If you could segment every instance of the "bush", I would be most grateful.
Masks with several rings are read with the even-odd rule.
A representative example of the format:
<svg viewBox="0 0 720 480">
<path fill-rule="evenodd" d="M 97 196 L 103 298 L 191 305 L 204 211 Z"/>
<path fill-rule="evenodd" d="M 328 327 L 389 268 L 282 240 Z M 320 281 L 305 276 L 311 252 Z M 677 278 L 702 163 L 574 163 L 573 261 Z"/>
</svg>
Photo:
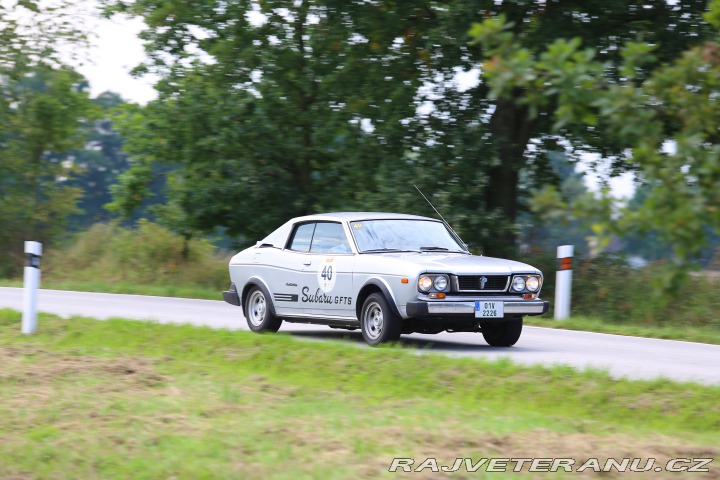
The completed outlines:
<svg viewBox="0 0 720 480">
<path fill-rule="evenodd" d="M 640 269 L 631 267 L 621 255 L 602 255 L 594 258 L 578 257 L 574 259 L 572 298 L 572 316 L 582 316 L 601 319 L 610 323 L 644 325 L 707 326 L 720 327 L 720 298 L 717 294 L 720 281 L 702 272 L 690 276 L 686 282 L 673 291 L 660 294 L 656 288 L 656 279 L 665 274 L 662 262 L 654 263 Z M 537 252 L 522 260 L 542 270 L 545 276 L 542 297 L 551 302 L 551 310 L 547 315 L 552 317 L 555 292 L 555 277 L 558 263 L 553 252 Z"/>
<path fill-rule="evenodd" d="M 120 282 L 147 285 L 160 284 L 221 289 L 228 285 L 228 257 L 219 255 L 216 248 L 206 239 L 185 239 L 156 224 L 141 219 L 135 229 L 124 228 L 115 223 L 96 224 L 88 230 L 77 235 L 68 248 L 49 250 L 44 261 L 44 277 L 49 281 L 67 281 Z"/>
</svg>

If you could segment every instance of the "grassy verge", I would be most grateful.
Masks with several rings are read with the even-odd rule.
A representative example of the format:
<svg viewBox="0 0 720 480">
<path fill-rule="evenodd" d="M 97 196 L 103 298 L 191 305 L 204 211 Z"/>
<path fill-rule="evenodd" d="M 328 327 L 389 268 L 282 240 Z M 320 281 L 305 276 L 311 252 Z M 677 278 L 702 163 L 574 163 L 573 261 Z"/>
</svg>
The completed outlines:
<svg viewBox="0 0 720 480">
<path fill-rule="evenodd" d="M 568 368 L 522 367 L 507 361 L 488 362 L 427 355 L 419 356 L 400 348 L 364 349 L 333 343 L 298 342 L 285 335 L 265 335 L 121 320 L 100 322 L 89 319 L 41 316 L 39 333 L 30 337 L 19 334 L 19 313 L 3 310 L 0 319 L 0 478 L 289 478 L 373 478 L 394 476 L 386 472 L 393 457 L 436 458 L 440 464 L 450 465 L 455 457 L 572 457 L 581 462 L 588 458 L 635 457 L 666 459 L 672 457 L 717 457 L 720 453 L 720 388 L 670 382 L 614 380 L 601 371 L 577 372 Z M 710 472 L 693 478 L 717 478 L 717 464 Z M 460 472 L 455 478 L 478 478 L 478 473 Z M 559 474 L 544 474 L 542 478 L 556 478 Z M 652 472 L 652 478 L 662 478 L 664 474 Z M 602 473 L 603 479 L 619 475 Z"/>
<path fill-rule="evenodd" d="M 651 326 L 629 323 L 621 324 L 585 317 L 575 317 L 560 321 L 554 320 L 549 317 L 526 317 L 524 323 L 528 325 L 551 328 L 555 328 L 632 336 L 687 341 L 720 345 L 720 329 L 714 326 L 683 326 L 657 325 Z"/>
<path fill-rule="evenodd" d="M 198 286 L 186 285 L 145 285 L 122 282 L 88 281 L 59 281 L 51 280 L 41 282 L 41 287 L 44 289 L 110 293 L 143 295 L 218 300 L 222 300 L 221 289 L 216 289 Z M 17 280 L 0 280 L 0 286 L 9 287 L 22 287 L 24 282 Z M 226 289 L 229 285 L 229 278 L 228 285 L 223 288 Z"/>
</svg>

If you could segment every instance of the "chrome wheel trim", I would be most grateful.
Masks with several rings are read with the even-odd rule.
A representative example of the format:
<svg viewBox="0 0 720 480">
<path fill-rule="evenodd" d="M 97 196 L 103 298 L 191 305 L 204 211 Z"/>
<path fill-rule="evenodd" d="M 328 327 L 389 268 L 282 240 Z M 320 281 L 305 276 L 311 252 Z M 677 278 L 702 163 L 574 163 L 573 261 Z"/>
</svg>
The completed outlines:
<svg viewBox="0 0 720 480">
<path fill-rule="evenodd" d="M 378 302 L 373 302 L 366 306 L 363 316 L 363 323 L 367 337 L 374 340 L 378 339 L 382 333 L 384 324 L 383 312 L 381 307 Z"/>
<path fill-rule="evenodd" d="M 248 301 L 248 320 L 254 327 L 260 327 L 264 320 L 265 319 L 267 306 L 265 296 L 260 290 L 257 290 L 252 293 Z"/>
</svg>

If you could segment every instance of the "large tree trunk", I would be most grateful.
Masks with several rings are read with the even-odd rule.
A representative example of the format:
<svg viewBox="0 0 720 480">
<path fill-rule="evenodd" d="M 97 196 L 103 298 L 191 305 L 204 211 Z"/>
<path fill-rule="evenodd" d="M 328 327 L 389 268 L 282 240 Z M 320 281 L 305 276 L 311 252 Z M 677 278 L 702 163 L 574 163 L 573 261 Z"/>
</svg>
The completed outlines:
<svg viewBox="0 0 720 480">
<path fill-rule="evenodd" d="M 530 137 L 531 121 L 528 116 L 527 108 L 518 104 L 517 100 L 522 93 L 518 90 L 512 99 L 500 99 L 490 121 L 490 127 L 496 155 L 500 163 L 489 170 L 489 184 L 485 193 L 485 199 L 488 212 L 492 212 L 501 216 L 502 220 L 492 238 L 483 245 L 483 253 L 490 256 L 511 257 L 517 254 L 517 240 L 516 224 L 519 202 L 519 173 L 526 163 L 524 153 Z"/>
</svg>

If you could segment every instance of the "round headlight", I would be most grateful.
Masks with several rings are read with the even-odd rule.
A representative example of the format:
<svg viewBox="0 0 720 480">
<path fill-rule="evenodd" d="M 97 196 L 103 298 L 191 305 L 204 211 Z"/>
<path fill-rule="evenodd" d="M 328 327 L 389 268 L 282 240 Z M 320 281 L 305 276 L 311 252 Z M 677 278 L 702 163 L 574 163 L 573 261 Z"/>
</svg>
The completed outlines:
<svg viewBox="0 0 720 480">
<path fill-rule="evenodd" d="M 436 277 L 433 283 L 436 290 L 441 291 L 445 290 L 446 289 L 448 285 L 448 281 L 447 277 L 441 275 Z"/>
<path fill-rule="evenodd" d="M 516 291 L 520 291 L 524 290 L 525 286 L 525 279 L 522 277 L 514 277 L 512 285 L 512 288 Z"/>
<path fill-rule="evenodd" d="M 538 290 L 540 285 L 540 282 L 538 277 L 534 277 L 532 276 L 527 278 L 526 282 L 526 286 L 527 288 L 530 292 L 534 292 Z"/>
<path fill-rule="evenodd" d="M 423 275 L 419 277 L 418 282 L 418 286 L 419 290 L 425 292 L 429 291 L 432 287 L 433 283 L 432 278 L 426 275 Z"/>
</svg>

